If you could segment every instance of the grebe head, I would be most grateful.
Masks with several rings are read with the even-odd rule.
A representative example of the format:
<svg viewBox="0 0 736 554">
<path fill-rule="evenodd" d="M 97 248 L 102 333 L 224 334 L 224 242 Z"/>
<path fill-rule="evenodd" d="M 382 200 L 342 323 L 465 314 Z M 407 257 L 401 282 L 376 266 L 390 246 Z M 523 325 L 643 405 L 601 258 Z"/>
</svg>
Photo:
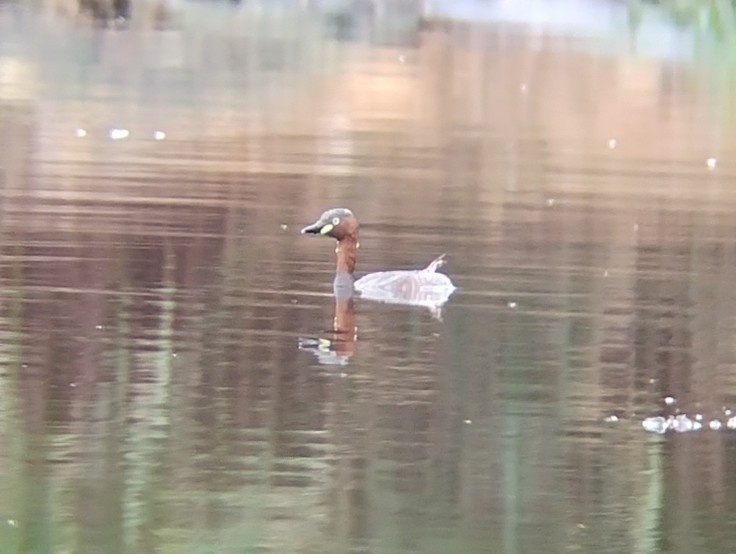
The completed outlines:
<svg viewBox="0 0 736 554">
<path fill-rule="evenodd" d="M 347 237 L 357 238 L 357 233 L 359 226 L 357 220 L 351 211 L 345 208 L 334 208 L 324 212 L 315 223 L 303 228 L 301 234 L 311 234 L 328 236 L 340 241 Z"/>
</svg>

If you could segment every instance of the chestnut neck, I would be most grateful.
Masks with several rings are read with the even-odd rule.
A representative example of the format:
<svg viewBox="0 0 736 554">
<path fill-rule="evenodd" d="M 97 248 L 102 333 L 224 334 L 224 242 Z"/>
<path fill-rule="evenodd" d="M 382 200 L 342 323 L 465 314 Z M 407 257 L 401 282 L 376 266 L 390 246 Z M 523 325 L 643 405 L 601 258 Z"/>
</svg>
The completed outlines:
<svg viewBox="0 0 736 554">
<path fill-rule="evenodd" d="M 336 255 L 337 259 L 336 264 L 336 273 L 342 273 L 353 274 L 356 262 L 358 244 L 357 233 L 345 235 L 337 242 Z"/>
</svg>

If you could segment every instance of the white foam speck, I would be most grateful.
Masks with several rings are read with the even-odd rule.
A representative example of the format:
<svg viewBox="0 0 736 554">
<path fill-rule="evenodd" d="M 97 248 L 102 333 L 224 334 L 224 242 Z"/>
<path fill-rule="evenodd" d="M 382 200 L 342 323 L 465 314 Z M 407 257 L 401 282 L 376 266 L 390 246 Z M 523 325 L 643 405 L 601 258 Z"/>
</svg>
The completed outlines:
<svg viewBox="0 0 736 554">
<path fill-rule="evenodd" d="M 155 140 L 164 140 L 166 137 L 166 133 L 162 131 L 155 131 L 153 135 Z"/>
<path fill-rule="evenodd" d="M 75 136 L 78 138 L 82 138 L 87 136 L 87 132 L 86 130 L 81 128 L 77 128 L 75 131 Z"/>
<path fill-rule="evenodd" d="M 612 138 L 608 140 L 607 144 L 609 149 L 615 149 L 617 145 L 617 140 L 614 138 Z"/>
<path fill-rule="evenodd" d="M 647 418 L 642 421 L 642 425 L 645 430 L 649 432 L 657 433 L 661 434 L 667 431 L 668 427 L 669 429 L 670 422 L 661 416 Z"/>
<path fill-rule="evenodd" d="M 674 397 L 668 396 L 664 399 L 665 404 L 670 405 L 672 405 L 676 403 L 676 399 Z"/>
<path fill-rule="evenodd" d="M 706 160 L 706 164 L 709 169 L 712 170 L 716 168 L 718 162 L 716 158 L 712 157 L 711 157 Z"/>
<path fill-rule="evenodd" d="M 121 140 L 129 137 L 130 131 L 126 129 L 116 128 L 111 128 L 109 131 L 109 137 L 113 140 Z"/>
</svg>

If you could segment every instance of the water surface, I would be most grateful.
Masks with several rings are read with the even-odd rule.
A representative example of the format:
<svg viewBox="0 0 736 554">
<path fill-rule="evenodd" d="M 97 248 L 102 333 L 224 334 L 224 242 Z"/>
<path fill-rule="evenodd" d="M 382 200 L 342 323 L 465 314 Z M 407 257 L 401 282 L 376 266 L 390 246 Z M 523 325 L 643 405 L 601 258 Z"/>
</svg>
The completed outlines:
<svg viewBox="0 0 736 554">
<path fill-rule="evenodd" d="M 734 116 L 721 77 L 701 65 L 641 57 L 631 49 L 604 53 L 595 37 L 510 23 L 450 23 L 405 13 L 384 18 L 281 6 L 175 6 L 156 26 L 140 17 L 125 29 L 101 28 L 65 13 L 31 13 L 11 4 L 0 9 L 0 544 L 9 552 L 469 552 L 734 552 L 734 435 L 725 425 L 736 406 L 734 360 L 736 237 L 733 149 Z M 299 235 L 299 229 L 331 206 L 349 206 L 362 221 L 359 271 L 422 267 L 444 251 L 457 290 L 438 318 L 423 308 L 355 300 L 353 308 L 336 307 L 357 332 L 334 334 L 333 243 Z M 682 434 L 646 432 L 642 421 L 679 413 L 724 427 Z"/>
</svg>

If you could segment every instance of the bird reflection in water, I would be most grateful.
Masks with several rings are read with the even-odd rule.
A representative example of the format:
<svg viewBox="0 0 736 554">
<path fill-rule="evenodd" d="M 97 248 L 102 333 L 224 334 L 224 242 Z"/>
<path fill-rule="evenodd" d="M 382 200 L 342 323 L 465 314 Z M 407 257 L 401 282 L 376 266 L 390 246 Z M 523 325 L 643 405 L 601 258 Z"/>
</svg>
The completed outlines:
<svg viewBox="0 0 736 554">
<path fill-rule="evenodd" d="M 398 270 L 370 273 L 354 282 L 353 278 L 357 257 L 359 224 L 352 212 L 344 207 L 325 211 L 316 222 L 302 229 L 300 233 L 333 237 L 337 241 L 336 256 L 336 272 L 333 285 L 335 297 L 335 314 L 332 340 L 322 339 L 300 339 L 300 348 L 312 350 L 318 357 L 320 363 L 345 365 L 353 352 L 356 338 L 355 318 L 353 300 L 355 291 L 364 299 L 388 303 L 427 307 L 437 319 L 441 319 L 441 309 L 455 290 L 455 286 L 447 275 L 436 271 L 444 264 L 444 253 L 420 270 Z"/>
<path fill-rule="evenodd" d="M 354 353 L 357 336 L 357 328 L 355 324 L 354 296 L 352 279 L 347 278 L 346 274 L 337 274 L 333 286 L 335 305 L 335 312 L 332 333 L 330 338 L 299 338 L 299 349 L 312 352 L 317 358 L 321 365 L 346 365 Z"/>
</svg>

